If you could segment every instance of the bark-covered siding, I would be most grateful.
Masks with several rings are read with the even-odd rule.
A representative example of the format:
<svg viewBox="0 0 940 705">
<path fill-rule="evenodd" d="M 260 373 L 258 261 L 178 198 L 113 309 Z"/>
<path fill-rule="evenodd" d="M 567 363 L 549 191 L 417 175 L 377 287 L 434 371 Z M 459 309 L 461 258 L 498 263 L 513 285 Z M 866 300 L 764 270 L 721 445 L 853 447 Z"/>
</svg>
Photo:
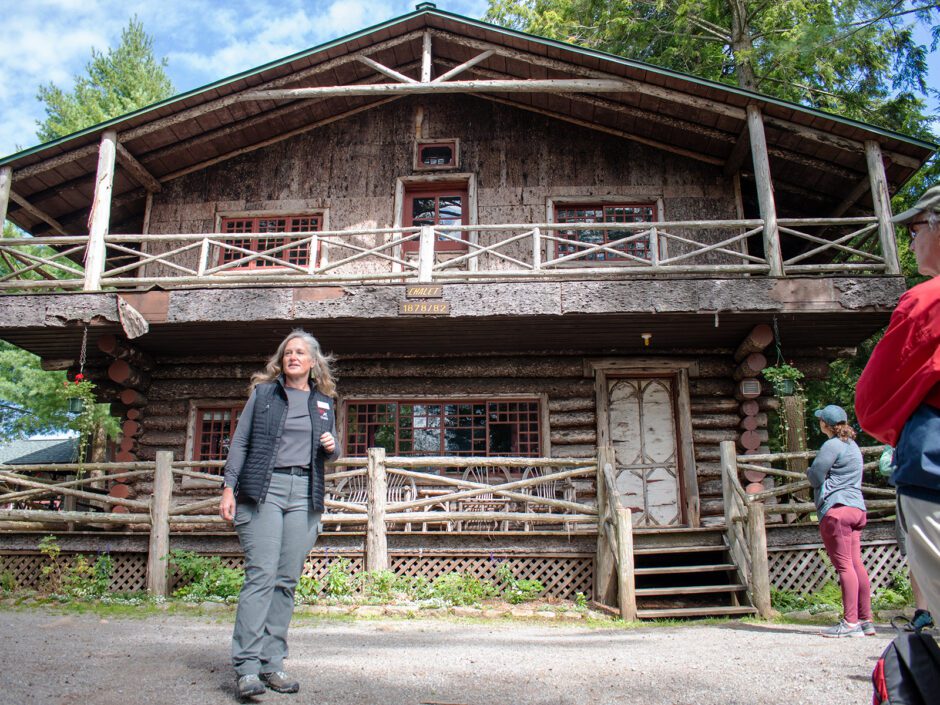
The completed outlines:
<svg viewBox="0 0 940 705">
<path fill-rule="evenodd" d="M 346 359 L 337 364 L 340 397 L 351 398 L 424 397 L 428 398 L 509 396 L 538 397 L 548 403 L 542 417 L 548 419 L 548 429 L 542 432 L 550 441 L 542 452 L 553 457 L 594 457 L 597 452 L 597 420 L 594 379 L 585 375 L 585 357 L 578 355 L 550 356 L 539 355 L 495 356 L 477 357 Z M 195 358 L 163 359 L 155 368 L 142 423 L 138 454 L 141 460 L 153 459 L 157 450 L 172 450 L 177 458 L 184 455 L 191 400 L 237 402 L 245 400 L 249 375 L 261 366 L 261 361 L 222 357 L 212 363 Z M 712 523 L 720 519 L 722 509 L 718 444 L 723 440 L 736 440 L 740 432 L 739 402 L 734 399 L 733 362 L 729 356 L 697 356 L 690 366 L 690 395 L 692 438 L 682 440 L 693 443 L 703 523 Z M 594 486 L 581 487 L 584 499 L 593 499 Z M 766 414 L 759 414 L 760 433 L 766 434 Z M 217 487 L 200 491 L 188 490 L 188 494 L 211 494 Z M 142 484 L 137 490 L 146 493 L 150 489 Z"/>
<path fill-rule="evenodd" d="M 460 142 L 460 161 L 452 173 L 474 175 L 478 224 L 546 222 L 548 200 L 575 202 L 606 198 L 655 203 L 661 198 L 666 221 L 737 218 L 733 184 L 721 169 L 606 134 L 470 96 L 445 95 L 403 99 L 279 143 L 234 158 L 167 183 L 161 193 L 155 194 L 150 223 L 151 233 L 203 233 L 216 231 L 218 215 L 254 212 L 302 213 L 328 210 L 330 230 L 392 227 L 395 222 L 395 182 L 429 173 L 413 169 L 415 134 L 430 138 L 457 138 Z M 524 261 L 531 257 L 531 246 L 521 241 L 505 252 Z M 355 237 L 357 246 L 376 245 L 376 235 Z M 329 259 L 336 261 L 352 253 L 335 245 Z M 713 243 L 730 233 L 711 232 L 697 236 Z M 510 266 L 506 262 L 490 256 L 484 267 Z M 498 236 L 482 232 L 480 242 L 488 245 Z M 721 255 L 709 254 L 698 263 L 719 262 Z M 196 250 L 178 261 L 195 265 Z M 679 254 L 684 247 L 673 241 L 668 253 Z M 420 127 L 416 127 L 416 114 L 423 113 Z M 372 267 L 384 267 L 387 263 L 373 262 Z M 362 268 L 349 264 L 349 272 Z"/>
</svg>

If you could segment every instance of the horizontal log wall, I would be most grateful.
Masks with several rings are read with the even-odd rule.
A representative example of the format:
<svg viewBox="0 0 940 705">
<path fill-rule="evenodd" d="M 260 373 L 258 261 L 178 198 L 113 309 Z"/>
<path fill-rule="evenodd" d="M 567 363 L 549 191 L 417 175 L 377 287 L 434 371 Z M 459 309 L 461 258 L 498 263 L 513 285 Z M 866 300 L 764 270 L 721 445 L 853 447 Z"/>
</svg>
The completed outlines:
<svg viewBox="0 0 940 705">
<path fill-rule="evenodd" d="M 585 457 L 597 454 L 597 437 L 594 380 L 584 375 L 585 356 L 495 355 L 465 359 L 456 357 L 395 359 L 358 357 L 340 361 L 336 366 L 342 398 L 455 397 L 506 395 L 523 396 L 543 395 L 547 400 L 548 435 L 551 445 L 543 451 L 553 457 Z M 235 404 L 245 401 L 250 374 L 261 367 L 261 359 L 228 357 L 211 360 L 191 357 L 160 360 L 153 370 L 138 446 L 140 460 L 153 460 L 158 449 L 172 450 L 177 457 L 183 457 L 189 420 L 190 400 L 216 400 Z M 703 523 L 716 523 L 722 520 L 719 442 L 738 439 L 742 430 L 732 375 L 736 364 L 730 354 L 690 358 L 690 392 L 692 432 Z M 765 385 L 765 395 L 758 399 L 757 432 L 766 443 L 768 413 L 776 404 Z M 184 490 L 190 496 L 213 496 L 218 487 Z M 134 488 L 134 496 L 148 495 L 150 487 L 143 483 Z M 817 372 L 815 361 L 808 361 L 807 368 Z M 586 499 L 593 494 L 593 486 L 587 489 Z M 183 491 L 178 478 L 177 491 Z"/>
<path fill-rule="evenodd" d="M 302 214 L 328 209 L 330 230 L 381 228 L 394 226 L 394 197 L 397 179 L 449 171 L 415 171 L 413 157 L 416 114 L 423 114 L 420 132 L 428 138 L 459 138 L 460 162 L 452 173 L 475 175 L 479 224 L 546 222 L 548 201 L 575 203 L 596 200 L 654 203 L 661 197 L 666 221 L 738 218 L 732 181 L 717 168 L 614 137 L 470 96 L 408 97 L 169 182 L 154 198 L 150 221 L 150 233 L 215 233 L 219 215 L 258 213 Z M 390 264 L 373 259 L 344 265 L 336 272 L 386 271 Z M 499 251 L 522 261 L 532 261 L 531 242 L 521 241 Z M 714 231 L 695 233 L 677 230 L 676 234 L 715 243 L 735 233 Z M 513 264 L 489 254 L 481 259 L 480 269 L 516 268 Z M 368 249 L 380 244 L 376 236 L 356 236 L 351 242 Z M 197 264 L 198 247 L 176 260 L 193 268 Z M 703 264 L 729 261 L 728 256 L 712 253 L 696 261 Z M 170 275 L 173 271 L 156 264 L 147 266 L 148 276 Z M 507 235 L 482 233 L 479 242 L 488 245 Z M 330 251 L 331 262 L 354 254 L 349 249 Z M 687 246 L 673 242 L 668 249 L 669 256 L 687 251 Z M 147 251 L 168 251 L 173 244 L 165 242 Z M 554 256 L 553 247 L 545 255 Z"/>
</svg>

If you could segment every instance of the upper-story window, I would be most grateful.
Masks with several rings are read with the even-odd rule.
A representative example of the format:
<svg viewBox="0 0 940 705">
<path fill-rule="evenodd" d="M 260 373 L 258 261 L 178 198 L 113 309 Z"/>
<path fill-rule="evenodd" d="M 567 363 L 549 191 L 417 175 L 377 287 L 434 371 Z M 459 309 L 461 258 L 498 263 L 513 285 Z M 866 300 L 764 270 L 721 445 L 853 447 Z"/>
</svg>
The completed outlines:
<svg viewBox="0 0 940 705">
<path fill-rule="evenodd" d="M 412 456 L 512 456 L 539 457 L 541 444 L 539 401 L 534 399 L 452 399 L 425 400 L 358 400 L 348 402 L 346 408 L 346 453 L 350 456 L 365 456 L 368 447 L 384 447 L 389 455 Z"/>
<path fill-rule="evenodd" d="M 281 236 L 264 235 L 270 233 L 307 233 L 322 230 L 322 216 L 318 214 L 312 215 L 284 215 L 253 217 L 223 218 L 221 222 L 221 233 L 228 235 L 237 235 L 241 237 L 225 238 L 226 242 L 234 246 L 255 252 L 260 252 L 288 244 L 292 238 Z M 294 247 L 285 248 L 269 255 L 272 259 L 259 258 L 240 264 L 232 268 L 261 269 L 283 267 L 284 265 L 274 260 L 282 260 L 298 266 L 306 267 L 318 255 L 313 250 L 312 243 L 307 242 Z M 244 252 L 222 247 L 219 254 L 219 265 L 234 262 L 246 256 Z M 299 236 L 293 239 L 302 239 L 306 236 Z"/>
<path fill-rule="evenodd" d="M 458 166 L 459 156 L 459 141 L 455 139 L 439 139 L 437 140 L 417 140 L 415 146 L 415 152 L 414 169 L 420 171 L 429 171 L 443 169 L 451 169 Z"/>
<path fill-rule="evenodd" d="M 654 222 L 656 209 L 655 203 L 644 203 L 632 204 L 560 204 L 555 206 L 555 220 L 559 223 L 631 223 Z M 630 236 L 630 232 L 623 230 L 611 230 L 599 227 L 580 230 L 559 230 L 558 235 L 566 239 L 581 242 L 588 246 L 605 245 Z M 644 236 L 614 245 L 610 249 L 644 259 L 650 259 L 649 238 Z M 623 260 L 627 258 L 606 250 L 587 253 L 576 259 L 596 261 Z M 556 256 L 563 256 L 586 251 L 586 247 L 564 243 L 556 243 Z"/>
<path fill-rule="evenodd" d="M 433 226 L 468 225 L 468 187 L 466 183 L 433 183 L 408 184 L 405 188 L 403 226 Z M 467 245 L 463 242 L 439 236 L 435 240 L 435 251 L 466 251 Z M 404 251 L 416 251 L 419 247 L 416 239 L 403 244 Z M 460 233 L 460 240 L 467 240 L 467 233 Z"/>
<path fill-rule="evenodd" d="M 244 404 L 240 403 L 232 405 L 224 405 L 210 404 L 197 406 L 194 411 L 195 421 L 192 448 L 192 460 L 226 460 L 231 440 Z M 199 468 L 204 472 L 215 474 L 222 474 L 222 468 Z"/>
</svg>

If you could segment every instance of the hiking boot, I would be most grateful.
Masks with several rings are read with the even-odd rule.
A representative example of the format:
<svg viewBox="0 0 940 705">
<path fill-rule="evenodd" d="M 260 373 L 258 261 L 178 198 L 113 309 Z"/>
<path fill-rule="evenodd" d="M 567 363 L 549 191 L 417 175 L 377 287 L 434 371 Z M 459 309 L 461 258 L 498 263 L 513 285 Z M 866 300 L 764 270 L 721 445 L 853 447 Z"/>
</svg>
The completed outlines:
<svg viewBox="0 0 940 705">
<path fill-rule="evenodd" d="M 258 675 L 254 674 L 241 675 L 237 680 L 236 691 L 239 698 L 245 698 L 253 696 L 260 695 L 265 693 L 265 686 L 260 679 Z"/>
<path fill-rule="evenodd" d="M 855 638 L 857 637 L 864 638 L 865 635 L 860 624 L 850 624 L 843 619 L 840 623 L 824 630 L 820 632 L 821 636 L 829 638 Z"/>
<path fill-rule="evenodd" d="M 276 692 L 283 693 L 295 693 L 299 691 L 299 682 L 292 678 L 282 671 L 277 671 L 270 673 L 261 673 L 260 678 L 268 687 Z"/>
<path fill-rule="evenodd" d="M 860 624 L 862 631 L 865 636 L 876 636 L 877 634 L 875 626 L 872 621 L 864 621 Z"/>
<path fill-rule="evenodd" d="M 934 622 L 929 611 L 921 609 L 916 609 L 912 620 L 904 627 L 906 631 L 917 631 L 925 629 L 930 629 L 934 627 Z"/>
</svg>

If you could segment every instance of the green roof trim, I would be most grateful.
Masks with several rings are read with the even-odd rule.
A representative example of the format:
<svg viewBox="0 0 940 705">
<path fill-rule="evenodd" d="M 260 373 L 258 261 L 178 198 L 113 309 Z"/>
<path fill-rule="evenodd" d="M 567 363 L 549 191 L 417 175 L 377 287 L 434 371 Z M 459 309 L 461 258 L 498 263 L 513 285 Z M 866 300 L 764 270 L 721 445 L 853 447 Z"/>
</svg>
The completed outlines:
<svg viewBox="0 0 940 705">
<path fill-rule="evenodd" d="M 609 53 L 591 49 L 488 23 L 436 8 L 432 3 L 420 3 L 414 11 L 242 72 L 185 92 L 65 136 L 29 148 L 0 159 L 1 166 L 21 158 L 115 126 L 127 120 L 189 98 L 204 92 L 226 86 L 234 82 L 312 55 L 338 45 L 426 14 L 458 21 L 490 31 L 561 49 L 583 55 L 602 59 L 665 76 L 732 93 L 866 130 L 936 152 L 940 145 L 907 135 L 753 91 L 683 73 Z"/>
</svg>

